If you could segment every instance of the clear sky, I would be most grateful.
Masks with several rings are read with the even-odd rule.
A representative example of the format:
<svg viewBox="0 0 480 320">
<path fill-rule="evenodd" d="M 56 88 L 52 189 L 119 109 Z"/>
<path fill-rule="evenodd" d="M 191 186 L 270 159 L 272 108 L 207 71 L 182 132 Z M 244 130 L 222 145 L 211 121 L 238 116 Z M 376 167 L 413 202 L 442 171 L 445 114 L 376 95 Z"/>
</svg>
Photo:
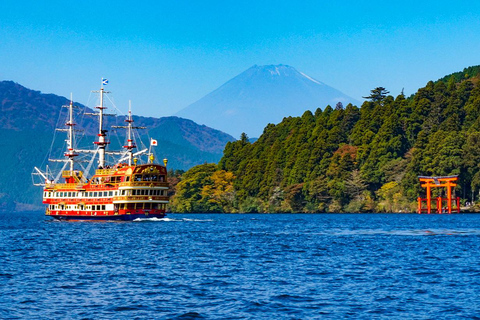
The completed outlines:
<svg viewBox="0 0 480 320">
<path fill-rule="evenodd" d="M 276 0 L 214 1 L 210 0 L 132 1 L 50 0 L 46 1 L 0 0 L 0 80 L 12 80 L 29 88 L 68 97 L 72 91 L 75 100 L 86 104 L 90 90 L 98 89 L 102 76 L 109 79 L 108 89 L 112 91 L 118 108 L 126 110 L 130 98 L 135 113 L 150 116 L 170 115 L 207 94 L 228 80 L 255 64 L 286 64 L 359 100 L 375 87 L 384 86 L 396 96 L 404 87 L 406 95 L 413 93 L 429 81 L 480 63 L 480 1 L 357 1 L 288 1 Z"/>
</svg>

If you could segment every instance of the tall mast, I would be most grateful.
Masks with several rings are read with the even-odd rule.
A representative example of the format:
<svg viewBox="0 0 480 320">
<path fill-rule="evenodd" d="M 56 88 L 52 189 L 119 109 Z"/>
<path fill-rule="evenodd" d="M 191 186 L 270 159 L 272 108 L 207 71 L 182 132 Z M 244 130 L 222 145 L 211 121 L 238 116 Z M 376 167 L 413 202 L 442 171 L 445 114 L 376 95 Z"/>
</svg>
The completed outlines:
<svg viewBox="0 0 480 320">
<path fill-rule="evenodd" d="M 132 125 L 133 121 L 131 111 L 131 101 L 129 101 L 129 113 L 128 118 L 129 119 L 125 120 L 128 124 L 128 128 L 127 145 L 126 147 L 128 151 L 128 165 L 131 166 L 132 164 L 133 158 L 133 154 L 132 149 L 136 147 L 133 143 L 132 136 Z"/>
<path fill-rule="evenodd" d="M 98 168 L 102 169 L 105 167 L 105 163 L 106 145 L 110 143 L 106 140 L 107 130 L 103 130 L 103 120 L 104 116 L 109 116 L 112 114 L 104 114 L 103 110 L 107 108 L 104 105 L 104 94 L 109 93 L 109 92 L 104 90 L 103 86 L 106 80 L 102 78 L 102 85 L 100 91 L 92 91 L 95 92 L 100 93 L 100 105 L 95 108 L 100 110 L 98 113 L 85 113 L 89 115 L 94 115 L 99 117 L 98 141 L 93 142 L 98 146 L 99 161 L 98 159 Z"/>
<path fill-rule="evenodd" d="M 67 123 L 66 124 L 68 127 L 67 151 L 67 153 L 64 155 L 70 159 L 68 159 L 70 171 L 73 172 L 74 168 L 74 157 L 78 156 L 79 155 L 74 152 L 74 126 L 76 125 L 73 121 L 73 104 L 72 97 L 69 106 L 68 105 L 69 110 L 69 119 Z"/>
<path fill-rule="evenodd" d="M 127 144 L 123 146 L 127 150 L 128 156 L 128 165 L 130 166 L 132 165 L 133 157 L 133 149 L 137 147 L 136 146 L 133 141 L 133 137 L 132 130 L 135 129 L 145 129 L 145 127 L 132 126 L 132 125 L 134 121 L 132 117 L 131 108 L 131 101 L 129 101 L 129 109 L 128 118 L 124 121 L 128 123 L 128 125 L 126 126 L 111 126 L 114 128 L 122 128 L 127 129 Z"/>
<path fill-rule="evenodd" d="M 104 168 L 105 166 L 105 150 L 106 142 L 105 144 L 106 131 L 103 130 L 103 112 L 104 108 L 103 97 L 104 91 L 103 84 L 102 82 L 102 86 L 100 90 L 100 104 L 101 105 L 96 108 L 99 109 L 99 130 L 98 134 L 99 156 L 99 168 Z"/>
</svg>

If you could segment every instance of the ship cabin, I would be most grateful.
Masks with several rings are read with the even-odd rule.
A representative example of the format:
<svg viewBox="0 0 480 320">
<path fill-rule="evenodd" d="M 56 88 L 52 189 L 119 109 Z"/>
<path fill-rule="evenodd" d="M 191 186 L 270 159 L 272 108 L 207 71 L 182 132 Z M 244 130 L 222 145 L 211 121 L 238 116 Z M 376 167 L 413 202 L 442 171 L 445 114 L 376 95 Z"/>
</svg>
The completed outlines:
<svg viewBox="0 0 480 320">
<path fill-rule="evenodd" d="M 48 204 L 47 215 L 56 216 L 75 216 L 79 218 L 86 216 L 99 217 L 110 217 L 118 215 L 147 216 L 164 216 L 168 202 L 168 185 L 166 167 L 158 164 L 148 164 L 129 166 L 125 164 L 119 164 L 111 168 L 97 169 L 95 175 L 89 180 L 84 179 L 81 171 L 63 171 L 64 183 L 47 185 L 44 191 L 44 203 Z"/>
</svg>

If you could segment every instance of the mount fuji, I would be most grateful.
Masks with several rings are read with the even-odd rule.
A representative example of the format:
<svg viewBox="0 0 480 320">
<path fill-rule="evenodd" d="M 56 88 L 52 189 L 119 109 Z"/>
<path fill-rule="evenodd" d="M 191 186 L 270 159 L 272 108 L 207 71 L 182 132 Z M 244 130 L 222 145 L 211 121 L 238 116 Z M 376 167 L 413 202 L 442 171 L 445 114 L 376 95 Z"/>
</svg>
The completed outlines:
<svg viewBox="0 0 480 320">
<path fill-rule="evenodd" d="M 175 114 L 180 117 L 190 119 L 196 122 L 228 133 L 238 138 L 243 131 L 252 137 L 258 137 L 268 123 L 277 123 L 287 116 L 299 116 L 307 110 L 323 109 L 328 105 L 334 106 L 339 102 L 345 105 L 350 103 L 359 105 L 358 101 L 331 87 L 306 75 L 287 65 L 273 65 L 259 66 L 255 65 L 227 82 L 212 92 Z"/>
</svg>

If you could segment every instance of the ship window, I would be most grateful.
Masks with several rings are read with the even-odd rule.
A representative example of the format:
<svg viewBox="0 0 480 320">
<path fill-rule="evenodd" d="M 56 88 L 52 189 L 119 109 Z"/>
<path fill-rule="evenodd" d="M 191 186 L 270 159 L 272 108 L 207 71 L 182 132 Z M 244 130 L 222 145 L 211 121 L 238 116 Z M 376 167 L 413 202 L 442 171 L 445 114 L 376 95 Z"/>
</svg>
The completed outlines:
<svg viewBox="0 0 480 320">
<path fill-rule="evenodd" d="M 102 210 L 105 210 L 106 206 L 104 205 L 102 205 Z"/>
<path fill-rule="evenodd" d="M 135 181 L 141 181 L 142 177 L 142 175 L 135 175 L 134 180 Z"/>
<path fill-rule="evenodd" d="M 162 175 L 158 178 L 160 178 L 159 181 L 163 182 L 165 180 L 165 176 Z"/>
<path fill-rule="evenodd" d="M 138 190 L 132 190 L 132 195 L 136 195 L 137 191 Z"/>
<path fill-rule="evenodd" d="M 94 192 L 93 195 L 93 197 L 97 197 L 98 193 L 96 192 Z"/>
<path fill-rule="evenodd" d="M 158 181 L 158 176 L 156 175 L 152 175 L 152 176 L 151 180 L 154 181 Z"/>
<path fill-rule="evenodd" d="M 147 209 L 151 209 L 151 203 L 146 203 L 144 208 Z"/>
<path fill-rule="evenodd" d="M 150 181 L 151 176 L 149 175 L 144 175 L 143 177 L 143 181 Z"/>
<path fill-rule="evenodd" d="M 142 195 L 145 195 L 147 190 L 142 190 Z"/>
<path fill-rule="evenodd" d="M 113 195 L 113 191 L 109 191 L 109 197 L 112 197 Z"/>
</svg>

